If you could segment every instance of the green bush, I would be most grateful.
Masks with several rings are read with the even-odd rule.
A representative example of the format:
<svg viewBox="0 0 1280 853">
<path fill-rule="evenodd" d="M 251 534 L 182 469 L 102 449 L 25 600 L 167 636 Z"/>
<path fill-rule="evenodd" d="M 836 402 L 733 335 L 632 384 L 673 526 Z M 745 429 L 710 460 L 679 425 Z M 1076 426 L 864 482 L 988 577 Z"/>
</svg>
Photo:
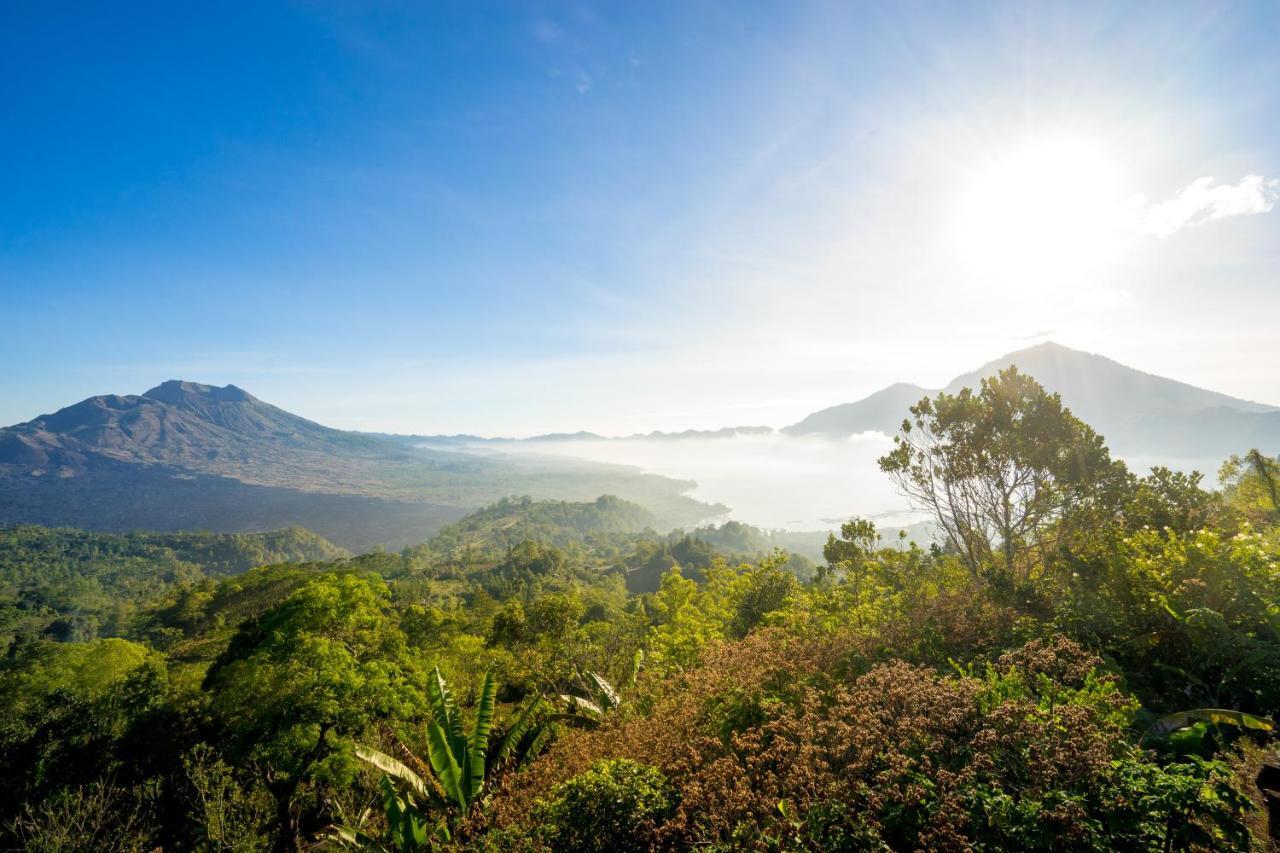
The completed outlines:
<svg viewBox="0 0 1280 853">
<path fill-rule="evenodd" d="M 648 848 L 642 840 L 641 829 L 665 820 L 676 808 L 676 795 L 667 779 L 657 768 L 626 759 L 596 761 L 588 771 L 572 778 L 556 787 L 549 802 L 543 803 L 539 810 L 551 849 L 562 851 L 640 851 Z"/>
</svg>

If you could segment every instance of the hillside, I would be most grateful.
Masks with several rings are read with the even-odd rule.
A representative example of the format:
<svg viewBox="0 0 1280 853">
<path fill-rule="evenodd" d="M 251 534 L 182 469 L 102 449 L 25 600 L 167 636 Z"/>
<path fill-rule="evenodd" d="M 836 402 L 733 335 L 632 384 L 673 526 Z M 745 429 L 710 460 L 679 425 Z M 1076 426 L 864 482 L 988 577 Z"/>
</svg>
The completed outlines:
<svg viewBox="0 0 1280 853">
<path fill-rule="evenodd" d="M 189 472 L 231 477 L 245 484 L 286 487 L 309 491 L 391 497 L 439 477 L 472 475 L 488 467 L 483 461 L 459 454 L 413 449 L 379 437 L 328 428 L 265 403 L 235 386 L 215 387 L 172 379 L 138 396 L 100 395 L 0 432 L 0 464 L 26 466 L 34 475 L 77 476 L 103 460 L 178 468 Z M 391 476 L 390 466 L 406 466 L 411 474 Z"/>
<path fill-rule="evenodd" d="M 292 528 L 253 534 L 177 533 L 134 532 L 126 534 L 104 534 L 72 529 L 24 525 L 0 529 L 0 642 L 6 647 L 14 637 L 49 636 L 64 640 L 81 640 L 102 634 L 108 636 L 123 633 L 137 608 L 174 587 L 209 577 L 236 574 L 257 566 L 287 562 L 330 561 L 348 556 L 348 552 L 306 529 Z"/>
<path fill-rule="evenodd" d="M 592 502 L 534 501 L 528 497 L 501 500 L 445 527 L 431 541 L 432 549 L 446 554 L 466 547 L 483 549 L 504 548 L 525 540 L 536 540 L 562 547 L 572 542 L 581 542 L 596 536 L 637 533 L 657 526 L 657 518 L 642 506 L 605 494 Z"/>
<path fill-rule="evenodd" d="M 725 511 L 683 496 L 694 484 L 640 473 L 627 467 L 551 457 L 479 455 L 417 447 L 389 437 L 336 430 L 286 412 L 234 386 L 217 387 L 172 380 L 139 395 L 95 397 L 0 431 L 0 523 L 39 523 L 124 532 L 136 528 L 241 532 L 301 524 L 354 551 L 380 545 L 396 548 L 422 541 L 471 509 L 512 494 L 530 494 L 544 499 L 589 500 L 603 493 L 614 493 L 652 509 L 659 525 L 690 524 Z"/>
<path fill-rule="evenodd" d="M 1280 450 L 1280 408 L 1229 396 L 1130 368 L 1104 356 L 1074 350 L 1054 343 L 1045 343 L 1005 355 L 954 379 L 943 390 L 952 394 L 965 387 L 976 388 L 985 379 L 1012 365 L 1038 379 L 1048 390 L 1061 394 L 1064 402 L 1076 415 L 1095 427 L 1118 452 L 1151 455 L 1192 456 L 1224 456 L 1250 446 Z M 856 402 L 838 405 L 811 414 L 784 431 L 797 435 L 845 435 L 870 430 L 892 433 L 899 427 L 909 405 L 936 391 L 898 383 Z"/>
</svg>

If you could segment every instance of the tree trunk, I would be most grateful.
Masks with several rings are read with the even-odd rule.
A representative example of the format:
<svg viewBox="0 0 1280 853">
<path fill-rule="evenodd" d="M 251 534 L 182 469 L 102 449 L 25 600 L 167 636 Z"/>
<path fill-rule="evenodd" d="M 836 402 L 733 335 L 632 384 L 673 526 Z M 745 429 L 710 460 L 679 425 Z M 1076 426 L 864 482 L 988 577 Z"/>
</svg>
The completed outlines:
<svg viewBox="0 0 1280 853">
<path fill-rule="evenodd" d="M 300 841 L 298 837 L 298 828 L 292 812 L 292 805 L 293 795 L 297 787 L 297 781 L 292 781 L 281 785 L 272 785 L 269 789 L 276 801 L 278 831 L 273 850 L 277 853 L 293 853 L 300 850 Z"/>
</svg>

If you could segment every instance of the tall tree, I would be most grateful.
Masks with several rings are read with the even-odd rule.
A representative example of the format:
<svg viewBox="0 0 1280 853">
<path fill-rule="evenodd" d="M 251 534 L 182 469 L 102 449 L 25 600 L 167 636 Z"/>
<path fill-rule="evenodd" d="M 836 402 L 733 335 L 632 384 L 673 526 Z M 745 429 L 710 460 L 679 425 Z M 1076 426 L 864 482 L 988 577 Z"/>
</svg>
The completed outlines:
<svg viewBox="0 0 1280 853">
<path fill-rule="evenodd" d="M 1120 502 L 1130 478 L 1123 464 L 1112 459 L 1101 437 L 1064 407 L 1059 395 L 1049 393 L 1031 377 L 1011 367 L 984 381 L 978 393 L 968 389 L 921 400 L 904 420 L 893 450 L 878 462 L 915 506 L 927 510 L 969 567 L 976 572 L 994 569 L 1008 578 L 1025 578 L 1040 557 L 1071 534 L 1098 521 Z"/>
<path fill-rule="evenodd" d="M 205 685 L 212 693 L 212 708 L 238 760 L 260 767 L 265 785 L 277 802 L 277 849 L 297 849 L 305 833 L 318 827 L 322 817 L 314 812 L 316 796 L 302 803 L 303 794 L 313 794 L 318 779 L 332 780 L 354 771 L 351 737 L 362 733 L 378 720 L 412 716 L 426 701 L 415 685 L 403 635 L 385 613 L 386 587 L 379 578 L 334 573 L 319 575 L 259 618 L 244 625 L 207 675 Z"/>
</svg>

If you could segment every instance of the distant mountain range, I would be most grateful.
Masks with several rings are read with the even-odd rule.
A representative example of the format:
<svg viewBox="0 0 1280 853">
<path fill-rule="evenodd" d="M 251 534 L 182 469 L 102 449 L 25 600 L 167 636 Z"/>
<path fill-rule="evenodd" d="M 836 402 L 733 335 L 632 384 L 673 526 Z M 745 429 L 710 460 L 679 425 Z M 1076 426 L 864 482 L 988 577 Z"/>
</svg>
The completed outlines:
<svg viewBox="0 0 1280 853">
<path fill-rule="evenodd" d="M 0 431 L 0 524 L 25 522 L 69 525 L 109 531 L 202 529 L 233 532 L 302 525 L 353 551 L 379 545 L 397 547 L 423 541 L 445 524 L 486 503 L 516 493 L 565 500 L 590 500 L 608 492 L 642 503 L 669 526 L 694 523 L 727 510 L 683 497 L 693 483 L 643 474 L 631 468 L 575 460 L 479 455 L 418 448 L 388 437 L 332 429 L 284 411 L 234 386 L 216 387 L 173 380 L 139 395 L 96 397 Z"/>
<path fill-rule="evenodd" d="M 908 383 L 893 384 L 862 399 L 822 409 L 779 431 L 789 435 L 838 438 L 869 431 L 896 434 L 911 405 L 942 390 L 952 394 L 965 387 L 978 388 L 982 380 L 1013 364 L 1061 396 L 1069 409 L 1103 435 L 1112 449 L 1122 454 L 1196 459 L 1223 457 L 1255 447 L 1274 453 L 1280 451 L 1280 407 L 1240 399 L 1127 367 L 1108 358 L 1048 342 L 1007 354 L 951 381 L 944 389 L 931 389 Z M 550 445 L 576 441 L 614 441 L 708 439 L 773 433 L 779 430 L 764 426 L 741 426 L 718 429 L 642 433 L 613 437 L 587 432 L 549 434 L 520 439 L 483 437 L 470 435 L 386 436 L 407 444 L 445 449 L 513 442 Z"/>
<path fill-rule="evenodd" d="M 982 380 L 1013 364 L 1061 396 L 1065 405 L 1102 435 L 1113 450 L 1126 454 L 1179 457 L 1222 457 L 1256 447 L 1273 454 L 1280 450 L 1280 408 L 1229 396 L 1130 368 L 1103 356 L 1082 352 L 1050 342 L 1008 354 L 956 378 L 942 390 L 952 394 L 965 387 L 977 388 Z M 837 405 L 814 413 L 784 430 L 787 434 L 839 436 L 868 431 L 896 432 L 907 413 L 908 406 L 938 391 L 898 383 L 856 402 Z"/>
<path fill-rule="evenodd" d="M 433 435 L 377 434 L 383 437 L 413 446 L 433 448 L 463 447 L 475 445 L 531 442 L 549 444 L 588 441 L 673 440 L 696 438 L 729 438 L 737 436 L 771 434 L 777 431 L 772 426 L 747 426 L 727 427 L 711 430 L 655 431 L 618 436 L 609 436 L 589 431 L 579 431 L 571 433 L 551 433 L 522 438 L 480 436 L 471 434 Z"/>
<path fill-rule="evenodd" d="M 426 540 L 444 524 L 510 494 L 579 502 L 610 493 L 645 506 L 663 527 L 690 526 L 729 510 L 686 497 L 695 483 L 642 473 L 637 469 L 570 458 L 569 444 L 582 441 L 695 440 L 775 433 L 759 426 L 636 435 L 616 440 L 585 432 L 536 436 L 537 454 L 503 452 L 501 445 L 514 440 L 460 436 L 394 436 L 343 431 L 326 427 L 273 406 L 234 386 L 217 387 L 173 380 L 139 395 L 95 397 L 0 431 L 0 524 L 35 523 L 114 531 L 140 529 L 245 532 L 300 524 L 353 551 L 380 545 L 396 548 Z M 1129 368 L 1104 357 L 1048 343 L 1008 354 L 952 381 L 944 390 L 953 393 L 1013 364 L 1062 396 L 1067 406 L 1102 434 L 1112 448 L 1123 455 L 1193 459 L 1220 458 L 1256 447 L 1272 455 L 1280 450 L 1280 408 L 1228 396 Z M 858 401 L 825 408 L 782 430 L 783 434 L 837 438 L 866 431 L 896 432 L 911 405 L 935 390 L 897 383 Z"/>
</svg>

